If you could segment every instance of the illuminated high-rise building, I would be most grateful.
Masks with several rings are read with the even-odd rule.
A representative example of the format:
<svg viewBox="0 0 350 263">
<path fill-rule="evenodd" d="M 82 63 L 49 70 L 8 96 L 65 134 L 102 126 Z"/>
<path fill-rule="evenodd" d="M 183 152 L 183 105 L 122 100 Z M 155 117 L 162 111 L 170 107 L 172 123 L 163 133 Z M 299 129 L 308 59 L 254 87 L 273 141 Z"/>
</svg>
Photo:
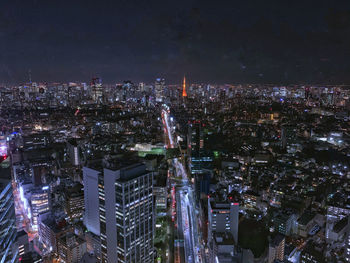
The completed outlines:
<svg viewBox="0 0 350 263">
<path fill-rule="evenodd" d="M 236 202 L 222 201 L 215 200 L 215 198 L 208 198 L 208 237 L 209 241 L 213 236 L 213 233 L 223 233 L 227 232 L 232 234 L 235 244 L 237 244 L 238 240 L 238 232 L 239 210 L 239 203 Z"/>
<path fill-rule="evenodd" d="M 1 221 L 0 226 L 0 262 L 14 262 L 17 252 L 13 253 L 12 247 L 16 237 L 16 221 L 14 203 L 13 191 L 11 183 L 10 175 L 5 173 L 1 174 L 4 171 L 0 171 L 0 217 Z"/>
<path fill-rule="evenodd" d="M 205 146 L 206 142 L 206 138 L 204 128 L 204 124 L 199 120 L 189 121 L 188 128 L 188 135 L 187 139 L 188 145 L 188 154 L 190 163 L 189 165 L 191 174 L 202 174 L 204 171 L 204 169 L 210 169 L 212 162 L 212 157 L 210 153 L 206 151 Z"/>
<path fill-rule="evenodd" d="M 66 207 L 66 212 L 68 216 L 71 221 L 78 220 L 79 220 L 83 217 L 84 211 L 84 192 L 82 189 L 82 185 L 78 184 L 75 185 L 75 186 L 68 188 L 65 194 L 65 198 L 66 204 L 65 209 Z"/>
<path fill-rule="evenodd" d="M 78 166 L 80 163 L 79 147 L 77 142 L 76 139 L 70 139 L 69 141 L 68 139 L 67 146 L 68 153 L 70 160 L 70 161 L 73 165 Z"/>
<path fill-rule="evenodd" d="M 103 102 L 103 93 L 102 80 L 99 78 L 93 78 L 91 82 L 91 90 L 92 100 L 95 102 L 93 103 L 99 104 Z"/>
<path fill-rule="evenodd" d="M 41 188 L 36 188 L 31 191 L 30 199 L 31 207 L 31 212 L 32 226 L 33 230 L 38 230 L 38 222 L 39 216 L 40 214 L 48 212 L 50 208 L 49 195 L 49 188 L 48 186 L 44 186 Z"/>
<path fill-rule="evenodd" d="M 153 173 L 147 172 L 144 164 L 135 164 L 134 165 L 121 167 L 113 167 L 117 169 L 104 169 L 103 173 L 99 174 L 98 184 L 99 198 L 100 231 L 101 247 L 101 262 L 106 263 L 142 262 L 147 263 L 154 262 L 154 249 L 153 245 L 154 223 L 153 198 Z"/>
<path fill-rule="evenodd" d="M 99 212 L 98 208 L 99 204 L 98 195 L 98 176 L 101 171 L 87 167 L 83 167 L 83 173 L 84 195 L 84 204 L 85 208 L 84 217 L 84 223 L 87 229 L 94 234 L 98 236 L 100 235 Z"/>
<path fill-rule="evenodd" d="M 155 93 L 156 101 L 158 102 L 162 102 L 163 100 L 165 85 L 165 79 L 163 78 L 157 78 L 155 84 Z"/>
<path fill-rule="evenodd" d="M 208 198 L 208 235 L 209 255 L 211 262 L 215 262 L 215 258 L 219 253 L 217 247 L 221 241 L 217 237 L 224 236 L 230 237 L 227 239 L 230 240 L 228 244 L 233 245 L 237 245 L 238 241 L 238 233 L 239 211 L 239 203 L 235 202 L 225 201 L 221 201 L 220 199 L 212 198 Z M 231 260 L 229 261 L 218 261 L 221 262 L 232 262 Z"/>
</svg>

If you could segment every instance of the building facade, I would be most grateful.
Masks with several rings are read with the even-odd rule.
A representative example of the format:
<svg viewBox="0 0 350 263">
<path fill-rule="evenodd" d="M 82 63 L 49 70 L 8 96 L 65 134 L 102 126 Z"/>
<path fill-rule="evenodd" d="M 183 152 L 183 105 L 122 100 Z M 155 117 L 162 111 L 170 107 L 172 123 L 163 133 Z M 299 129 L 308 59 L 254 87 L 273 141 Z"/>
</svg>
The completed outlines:
<svg viewBox="0 0 350 263">
<path fill-rule="evenodd" d="M 146 171 L 145 165 L 141 164 L 136 164 L 114 170 L 106 169 L 99 176 L 99 203 L 101 250 L 101 262 L 107 263 L 138 262 L 154 262 L 154 257 L 153 238 L 154 228 L 153 183 L 153 174 Z"/>
<path fill-rule="evenodd" d="M 83 167 L 83 172 L 84 194 L 84 203 L 85 207 L 84 218 L 84 223 L 88 230 L 94 234 L 98 236 L 100 235 L 99 210 L 98 187 L 98 176 L 101 172 L 87 167 Z"/>
<path fill-rule="evenodd" d="M 208 233 L 209 239 L 211 239 L 214 233 L 223 233 L 227 232 L 231 234 L 236 245 L 238 241 L 238 231 L 239 209 L 239 203 L 221 202 L 217 202 L 209 197 L 208 202 L 208 228 L 209 226 Z"/>
<path fill-rule="evenodd" d="M 12 251 L 12 247 L 16 237 L 16 221 L 14 203 L 13 191 L 10 178 L 0 175 L 0 223 L 0 262 L 13 262 L 17 255 L 17 253 Z"/>
</svg>

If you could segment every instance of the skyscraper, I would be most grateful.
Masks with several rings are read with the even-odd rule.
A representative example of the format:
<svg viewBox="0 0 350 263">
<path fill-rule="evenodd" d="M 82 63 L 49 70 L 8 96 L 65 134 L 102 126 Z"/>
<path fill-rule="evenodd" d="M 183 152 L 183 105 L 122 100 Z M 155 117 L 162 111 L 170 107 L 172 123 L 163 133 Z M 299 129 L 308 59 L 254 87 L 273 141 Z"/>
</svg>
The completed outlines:
<svg viewBox="0 0 350 263">
<path fill-rule="evenodd" d="M 102 80 L 99 78 L 93 78 L 91 82 L 91 85 L 92 99 L 94 103 L 98 104 L 102 103 L 103 99 L 103 93 Z"/>
<path fill-rule="evenodd" d="M 99 174 L 98 184 L 99 198 L 100 229 L 101 247 L 101 262 L 115 263 L 130 262 L 153 262 L 153 240 L 154 222 L 153 199 L 153 174 L 146 171 L 146 166 L 142 164 L 135 164 L 130 166 L 120 166 L 113 169 L 104 169 L 103 173 Z"/>
<path fill-rule="evenodd" d="M 0 262 L 13 262 L 16 256 L 12 251 L 12 247 L 16 237 L 16 221 L 14 203 L 13 191 L 11 183 L 10 175 L 2 170 L 0 170 L 0 217 L 1 221 L 0 226 Z"/>
<path fill-rule="evenodd" d="M 205 139 L 204 128 L 203 130 L 204 124 L 199 120 L 189 121 L 188 128 L 188 138 L 187 136 L 188 144 L 188 153 L 190 164 L 189 166 L 191 174 L 202 174 L 204 168 L 209 169 L 212 161 L 212 157 L 205 150 Z"/>
<path fill-rule="evenodd" d="M 71 221 L 78 220 L 82 218 L 83 217 L 84 205 L 84 193 L 82 189 L 82 185 L 80 184 L 76 184 L 75 186 L 68 188 L 65 194 L 65 199 L 66 203 L 65 206 L 66 212 Z"/>
<path fill-rule="evenodd" d="M 76 139 L 70 139 L 69 141 L 68 139 L 67 146 L 68 153 L 70 160 L 71 164 L 78 166 L 80 164 L 79 147 L 77 143 Z"/>
<path fill-rule="evenodd" d="M 32 223 L 32 227 L 34 230 L 38 230 L 38 224 L 39 216 L 40 214 L 48 212 L 50 209 L 49 191 L 49 187 L 48 186 L 44 186 L 41 188 L 36 188 L 31 191 L 30 201 L 31 207 Z"/>
<path fill-rule="evenodd" d="M 99 213 L 98 186 L 98 176 L 100 171 L 86 167 L 83 167 L 83 172 L 84 194 L 84 203 L 85 207 L 84 218 L 84 223 L 88 230 L 98 236 L 100 235 Z"/>
<path fill-rule="evenodd" d="M 156 101 L 158 102 L 162 102 L 163 100 L 165 85 L 165 79 L 163 78 L 157 78 L 155 84 L 155 91 Z"/>
</svg>

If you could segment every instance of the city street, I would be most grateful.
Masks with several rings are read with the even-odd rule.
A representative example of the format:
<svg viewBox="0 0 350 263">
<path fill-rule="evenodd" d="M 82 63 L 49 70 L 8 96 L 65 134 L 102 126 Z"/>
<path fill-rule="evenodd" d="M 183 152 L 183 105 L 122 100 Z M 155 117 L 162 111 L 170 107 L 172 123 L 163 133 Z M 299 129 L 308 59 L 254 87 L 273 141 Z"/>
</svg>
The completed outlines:
<svg viewBox="0 0 350 263">
<path fill-rule="evenodd" d="M 177 211 L 177 226 L 180 238 L 183 238 L 184 244 L 185 262 L 194 263 L 202 262 L 201 257 L 201 253 L 199 237 L 198 232 L 198 222 L 197 218 L 195 214 L 195 208 L 192 185 L 189 181 L 187 174 L 184 167 L 182 163 L 178 158 L 174 158 L 172 164 L 176 171 L 176 177 L 182 178 L 181 186 L 177 187 L 176 199 Z M 162 110 L 162 119 L 164 127 L 165 132 L 167 137 L 168 143 L 167 147 L 172 148 L 178 147 L 177 142 L 174 142 L 173 135 L 169 118 L 169 114 L 167 110 Z"/>
</svg>

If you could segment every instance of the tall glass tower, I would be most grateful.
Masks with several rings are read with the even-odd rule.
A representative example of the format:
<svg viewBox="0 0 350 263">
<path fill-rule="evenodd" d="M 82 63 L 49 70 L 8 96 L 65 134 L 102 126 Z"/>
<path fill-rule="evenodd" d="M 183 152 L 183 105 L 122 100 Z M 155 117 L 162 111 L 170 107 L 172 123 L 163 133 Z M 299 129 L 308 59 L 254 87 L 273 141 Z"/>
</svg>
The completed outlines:
<svg viewBox="0 0 350 263">
<path fill-rule="evenodd" d="M 16 221 L 14 203 L 13 188 L 12 190 L 11 179 L 10 174 L 0 170 L 0 263 L 9 262 L 14 262 L 17 255 L 13 254 L 12 247 L 16 237 Z"/>
</svg>

